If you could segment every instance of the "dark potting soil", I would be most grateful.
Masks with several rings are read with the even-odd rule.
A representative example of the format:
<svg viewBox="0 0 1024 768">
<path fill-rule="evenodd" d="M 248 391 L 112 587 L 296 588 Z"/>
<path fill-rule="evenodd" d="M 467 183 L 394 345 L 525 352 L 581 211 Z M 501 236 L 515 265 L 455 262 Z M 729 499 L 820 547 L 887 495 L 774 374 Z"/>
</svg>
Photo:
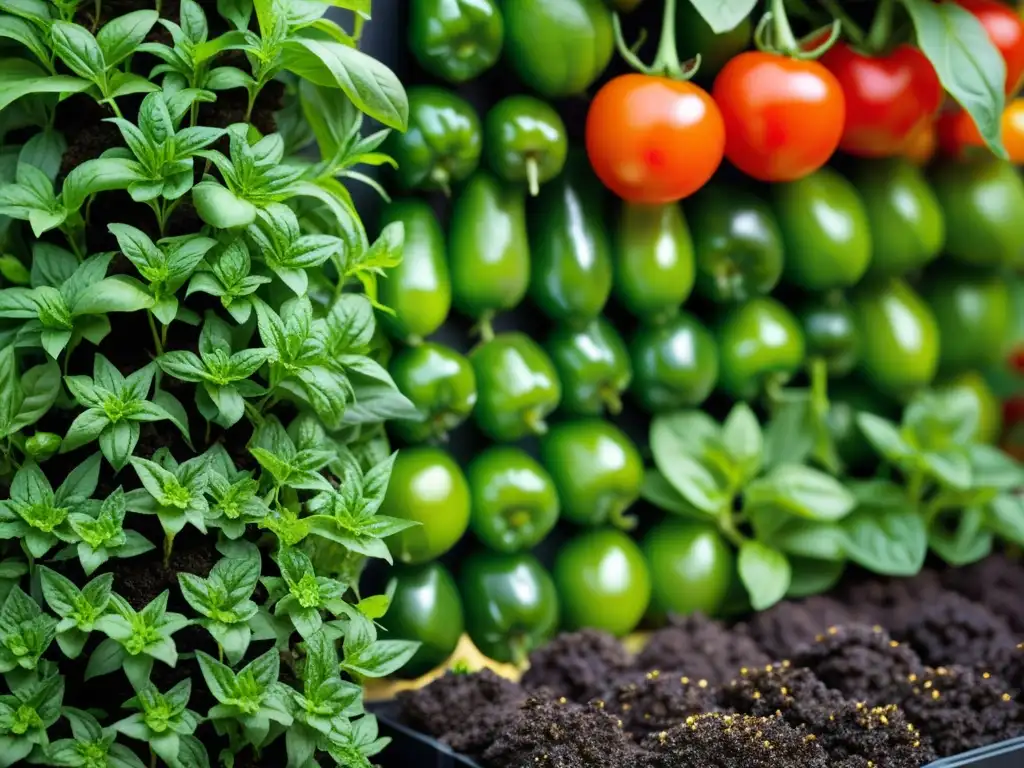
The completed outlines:
<svg viewBox="0 0 1024 768">
<path fill-rule="evenodd" d="M 400 696 L 407 721 L 479 759 L 485 767 L 627 765 L 639 768 L 773 768 L 828 765 L 837 768 L 913 768 L 1024 734 L 1024 709 L 1019 701 L 1024 680 L 1024 645 L 1005 644 L 1013 633 L 995 612 L 946 589 L 938 572 L 930 571 L 913 580 L 878 579 L 836 592 L 836 596 L 785 602 L 765 614 L 732 627 L 700 615 L 677 620 L 652 634 L 645 648 L 619 676 L 624 650 L 613 637 L 592 631 L 563 635 L 530 657 L 539 667 L 525 677 L 536 687 L 524 709 L 526 691 L 489 673 L 447 676 L 421 690 Z M 877 624 L 850 621 L 829 627 L 826 619 L 885 616 L 899 624 L 901 641 Z M 1019 564 L 1001 557 L 993 565 L 978 566 L 973 573 L 995 573 L 1001 585 L 1016 583 L 1004 570 Z M 735 659 L 730 676 L 714 681 L 692 677 L 691 669 L 726 670 L 727 659 Z M 603 674 L 610 684 L 585 707 L 565 695 L 583 696 Z M 739 658 L 768 658 L 758 638 L 783 662 L 743 663 Z M 949 656 L 954 661 L 944 666 L 925 662 Z M 1006 593 L 1000 606 L 1012 605 Z"/>
<path fill-rule="evenodd" d="M 972 565 L 943 574 L 943 585 L 984 606 L 1006 622 L 1015 637 L 1024 637 L 1024 564 L 1020 558 L 1000 553 Z"/>
<path fill-rule="evenodd" d="M 631 659 L 622 644 L 608 634 L 591 629 L 586 629 L 578 632 L 563 634 L 545 646 L 532 652 L 529 657 L 529 667 L 521 679 L 522 686 L 528 690 L 547 688 L 557 695 L 579 703 L 585 703 L 607 689 L 609 680 L 620 676 L 631 667 Z"/>
</svg>

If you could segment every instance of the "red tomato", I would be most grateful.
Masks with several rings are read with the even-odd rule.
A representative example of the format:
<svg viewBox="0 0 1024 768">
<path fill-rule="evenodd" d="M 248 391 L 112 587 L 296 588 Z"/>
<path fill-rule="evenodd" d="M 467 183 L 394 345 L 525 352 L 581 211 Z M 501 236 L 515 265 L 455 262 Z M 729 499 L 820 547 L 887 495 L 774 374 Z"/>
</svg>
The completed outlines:
<svg viewBox="0 0 1024 768">
<path fill-rule="evenodd" d="M 934 121 L 929 121 L 914 131 L 909 138 L 902 154 L 917 166 L 925 166 L 933 159 L 938 146 L 938 140 L 936 126 Z"/>
<path fill-rule="evenodd" d="M 967 112 L 961 109 L 955 109 L 944 112 L 940 117 L 938 123 L 938 133 L 940 146 L 945 154 L 955 157 L 963 157 L 969 150 L 985 147 L 985 143 L 973 120 Z M 1009 103 L 1004 110 L 1001 120 L 1001 136 L 1010 161 L 1016 164 L 1024 164 L 1024 97 Z"/>
<path fill-rule="evenodd" d="M 715 81 L 712 94 L 722 112 L 726 128 L 726 157 L 743 172 L 762 181 L 789 181 L 801 178 L 822 167 L 835 152 L 842 134 L 845 117 L 845 103 L 841 87 L 834 75 L 818 62 L 792 59 L 778 55 L 751 51 L 736 56 L 721 71 Z"/>
<path fill-rule="evenodd" d="M 633 202 L 657 204 L 673 202 L 689 196 L 705 184 L 721 164 L 725 142 L 725 129 L 719 108 L 706 91 L 693 83 L 639 74 L 627 74 L 615 78 L 602 87 L 591 103 L 586 122 L 586 147 L 593 168 L 604 184 L 623 199 Z"/>
<path fill-rule="evenodd" d="M 986 30 L 995 47 L 999 50 L 1006 64 L 1006 94 L 1014 94 L 1019 90 L 1024 79 L 1024 23 L 1017 12 L 997 0 L 956 0 L 957 4 L 964 8 L 977 17 Z"/>
<path fill-rule="evenodd" d="M 866 157 L 888 157 L 900 154 L 913 132 L 933 119 L 942 104 L 943 90 L 933 66 L 919 49 L 903 44 L 884 57 L 873 57 L 860 53 L 843 43 L 836 43 L 821 57 L 821 63 L 833 73 L 841 84 L 846 103 L 845 124 L 839 148 L 851 154 Z"/>
</svg>

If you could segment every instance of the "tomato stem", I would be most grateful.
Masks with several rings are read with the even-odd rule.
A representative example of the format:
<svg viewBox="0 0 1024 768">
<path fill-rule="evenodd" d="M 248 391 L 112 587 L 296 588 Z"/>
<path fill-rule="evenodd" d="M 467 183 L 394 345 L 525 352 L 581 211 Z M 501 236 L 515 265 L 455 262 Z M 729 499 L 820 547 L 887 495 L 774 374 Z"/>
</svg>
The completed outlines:
<svg viewBox="0 0 1024 768">
<path fill-rule="evenodd" d="M 761 19 L 757 26 L 754 36 L 755 44 L 760 50 L 801 60 L 815 60 L 828 51 L 837 40 L 843 27 L 841 18 L 835 18 L 830 26 L 828 36 L 820 45 L 807 49 L 807 45 L 820 37 L 821 31 L 815 32 L 803 40 L 797 39 L 789 22 L 785 7 L 785 0 L 771 0 L 770 9 Z"/>
<path fill-rule="evenodd" d="M 693 77 L 699 69 L 701 58 L 699 54 L 690 62 L 684 66 L 679 57 L 676 33 L 677 0 L 664 0 L 663 26 L 655 59 L 651 65 L 644 64 L 636 53 L 640 43 L 632 47 L 626 43 L 622 30 L 619 13 L 613 13 L 613 22 L 616 44 L 621 55 L 631 67 L 644 74 L 651 76 L 659 76 L 684 81 Z"/>
<path fill-rule="evenodd" d="M 791 56 L 795 56 L 800 53 L 800 45 L 792 29 L 786 12 L 784 0 L 771 0 L 771 14 L 773 29 L 774 45 L 782 52 Z"/>
<path fill-rule="evenodd" d="M 858 47 L 862 45 L 866 36 L 864 31 L 857 25 L 836 0 L 820 0 L 822 5 L 833 17 L 841 22 L 843 30 L 849 39 Z"/>
<path fill-rule="evenodd" d="M 868 52 L 874 55 L 878 55 L 882 53 L 889 47 L 893 29 L 894 9 L 892 0 L 881 0 L 866 39 L 863 46 Z"/>
</svg>

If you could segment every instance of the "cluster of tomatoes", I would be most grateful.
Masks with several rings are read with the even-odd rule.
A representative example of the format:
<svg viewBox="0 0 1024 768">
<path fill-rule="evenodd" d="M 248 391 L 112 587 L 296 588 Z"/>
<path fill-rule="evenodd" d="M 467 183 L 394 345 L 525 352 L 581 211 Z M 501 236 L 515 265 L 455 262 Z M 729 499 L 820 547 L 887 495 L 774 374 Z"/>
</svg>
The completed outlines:
<svg viewBox="0 0 1024 768">
<path fill-rule="evenodd" d="M 823 166 L 837 150 L 861 157 L 930 156 L 937 146 L 953 156 L 985 144 L 971 116 L 957 106 L 943 110 L 944 90 L 932 64 L 918 48 L 905 43 L 881 55 L 869 55 L 844 42 L 836 42 L 818 59 L 751 50 L 735 56 L 717 75 L 710 93 L 688 80 L 631 73 L 612 79 L 596 94 L 587 116 L 586 145 L 595 172 L 612 191 L 628 201 L 655 204 L 680 200 L 698 191 L 713 175 L 725 157 L 746 175 L 765 182 L 796 181 Z M 979 20 L 1006 63 L 1006 94 L 1016 94 L 1024 78 L 1024 23 L 1014 10 L 995 0 L 954 0 Z M 1011 160 L 1024 163 L 1024 100 L 1012 101 L 1003 115 L 1003 140 Z"/>
</svg>

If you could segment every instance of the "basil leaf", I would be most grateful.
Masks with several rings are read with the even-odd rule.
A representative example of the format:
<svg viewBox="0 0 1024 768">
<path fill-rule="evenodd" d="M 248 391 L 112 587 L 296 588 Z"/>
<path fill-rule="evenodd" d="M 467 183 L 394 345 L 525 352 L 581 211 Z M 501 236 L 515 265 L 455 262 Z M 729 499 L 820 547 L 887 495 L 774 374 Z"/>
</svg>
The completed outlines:
<svg viewBox="0 0 1024 768">
<path fill-rule="evenodd" d="M 722 439 L 727 452 L 739 468 L 742 480 L 746 481 L 756 476 L 761 469 L 763 454 L 763 435 L 756 416 L 746 403 L 738 403 L 730 412 L 722 427 Z"/>
<path fill-rule="evenodd" d="M 738 567 L 740 578 L 750 598 L 751 606 L 756 610 L 763 610 L 769 608 L 783 598 L 789 588 L 792 576 L 790 564 L 784 554 L 757 541 L 747 540 L 739 548 Z"/>
<path fill-rule="evenodd" d="M 1014 543 L 1024 546 L 1024 495 L 1015 493 L 1000 495 L 990 503 L 987 510 L 987 518 L 989 527 L 996 533 L 1003 538 Z"/>
<path fill-rule="evenodd" d="M 928 533 L 923 518 L 912 510 L 896 508 L 883 509 L 862 507 L 841 522 L 845 537 L 845 551 L 854 562 L 876 573 L 893 576 L 911 576 L 917 574 L 923 566 L 928 548 Z"/>
<path fill-rule="evenodd" d="M 835 562 L 846 560 L 845 539 L 843 529 L 838 523 L 797 520 L 790 520 L 779 529 L 771 534 L 770 540 L 772 545 L 791 555 Z"/>
<path fill-rule="evenodd" d="M 752 14 L 757 5 L 757 0 L 683 0 L 683 2 L 690 2 L 716 35 L 731 31 Z"/>
<path fill-rule="evenodd" d="M 949 564 L 958 568 L 978 561 L 990 555 L 993 545 L 993 532 L 985 527 L 985 512 L 977 506 L 964 509 L 956 520 L 953 529 L 945 526 L 948 516 L 942 516 L 933 523 L 929 536 L 929 543 L 933 551 Z"/>
<path fill-rule="evenodd" d="M 0 37 L 11 39 L 25 46 L 41 62 L 45 64 L 49 63 L 48 45 L 43 34 L 37 26 L 14 16 L 2 16 L 0 20 Z"/>
<path fill-rule="evenodd" d="M 83 26 L 68 22 L 58 21 L 51 26 L 51 38 L 54 51 L 74 73 L 84 78 L 94 81 L 101 81 L 108 66 L 102 50 L 95 37 Z"/>
<path fill-rule="evenodd" d="M 133 182 L 143 180 L 144 176 L 138 163 L 134 161 L 116 158 L 97 158 L 83 163 L 72 170 L 65 179 L 62 190 L 63 203 L 67 210 L 72 211 L 80 209 L 88 197 L 98 192 L 127 189 Z"/>
<path fill-rule="evenodd" d="M 792 577 L 790 587 L 786 594 L 788 599 L 797 599 L 827 592 L 833 588 L 841 578 L 846 566 L 845 561 L 833 561 L 819 560 L 811 558 L 791 557 L 790 561 L 792 572 Z"/>
<path fill-rule="evenodd" d="M 23 59 L 2 59 L 0 63 L 0 111 L 21 97 L 37 93 L 76 93 L 88 89 L 91 85 L 90 81 L 64 75 L 53 76 L 31 62 Z"/>
<path fill-rule="evenodd" d="M 898 426 L 888 420 L 865 411 L 857 414 L 857 425 L 874 449 L 887 459 L 893 462 L 897 462 L 915 453 L 914 449 L 904 438 Z"/>
<path fill-rule="evenodd" d="M 744 496 L 745 504 L 751 507 L 764 506 L 777 506 L 792 514 L 811 520 L 834 521 L 842 519 L 852 511 L 856 503 L 854 496 L 842 483 L 827 474 L 802 465 L 786 464 L 777 467 L 764 477 L 749 483 Z"/>
<path fill-rule="evenodd" d="M 669 513 L 691 518 L 706 519 L 712 515 L 696 507 L 678 492 L 658 469 L 646 469 L 641 490 L 641 497 L 649 503 Z"/>
<path fill-rule="evenodd" d="M 147 36 L 159 17 L 156 10 L 139 10 L 115 18 L 106 24 L 96 36 L 96 41 L 102 51 L 104 60 L 107 68 L 114 67 L 134 52 Z"/>
<path fill-rule="evenodd" d="M 1007 157 L 1001 136 L 1001 120 L 1005 104 L 1006 64 L 979 20 L 966 9 L 952 2 L 935 3 L 931 0 L 903 0 L 914 25 L 919 47 L 932 63 L 943 87 L 967 110 L 990 149 L 1001 158 Z"/>
</svg>

